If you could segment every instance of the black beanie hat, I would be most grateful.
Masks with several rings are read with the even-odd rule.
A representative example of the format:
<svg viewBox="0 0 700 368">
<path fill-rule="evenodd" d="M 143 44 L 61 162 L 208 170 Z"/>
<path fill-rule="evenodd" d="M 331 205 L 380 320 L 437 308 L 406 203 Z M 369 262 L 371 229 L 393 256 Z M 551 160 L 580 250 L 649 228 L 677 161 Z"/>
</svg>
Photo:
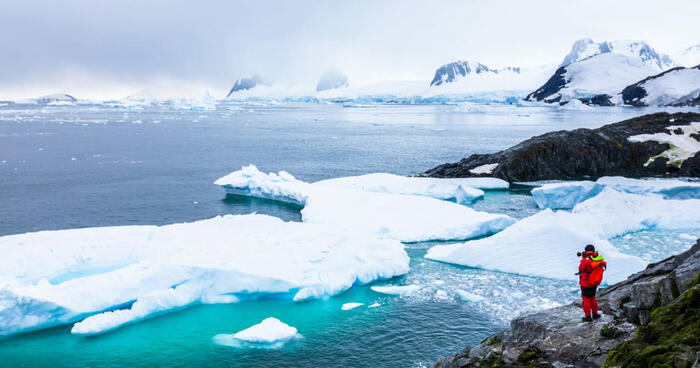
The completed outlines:
<svg viewBox="0 0 700 368">
<path fill-rule="evenodd" d="M 588 252 L 593 252 L 595 251 L 595 247 L 591 244 L 587 245 L 586 244 L 585 251 Z"/>
</svg>

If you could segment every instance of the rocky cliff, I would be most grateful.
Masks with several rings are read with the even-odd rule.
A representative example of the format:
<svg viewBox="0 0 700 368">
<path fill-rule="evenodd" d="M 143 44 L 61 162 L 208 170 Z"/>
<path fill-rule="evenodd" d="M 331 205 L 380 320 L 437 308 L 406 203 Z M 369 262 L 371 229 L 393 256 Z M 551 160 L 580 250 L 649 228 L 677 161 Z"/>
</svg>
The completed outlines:
<svg viewBox="0 0 700 368">
<path fill-rule="evenodd" d="M 697 147 L 700 142 L 700 113 L 655 113 L 634 118 L 595 129 L 581 129 L 551 132 L 531 138 L 503 151 L 489 154 L 475 154 L 458 162 L 441 165 L 427 171 L 422 175 L 433 177 L 460 177 L 493 176 L 509 181 L 566 180 L 595 179 L 603 176 L 656 177 L 700 176 L 700 156 L 677 145 Z"/>
<path fill-rule="evenodd" d="M 478 346 L 469 348 L 435 363 L 434 367 L 444 368 L 467 367 L 558 367 L 640 366 L 689 367 L 700 366 L 700 279 L 700 239 L 690 250 L 649 266 L 643 271 L 631 276 L 625 281 L 599 291 L 598 301 L 603 317 L 593 322 L 581 322 L 582 311 L 578 303 L 547 310 L 522 316 L 512 321 L 509 328 L 486 339 Z"/>
</svg>

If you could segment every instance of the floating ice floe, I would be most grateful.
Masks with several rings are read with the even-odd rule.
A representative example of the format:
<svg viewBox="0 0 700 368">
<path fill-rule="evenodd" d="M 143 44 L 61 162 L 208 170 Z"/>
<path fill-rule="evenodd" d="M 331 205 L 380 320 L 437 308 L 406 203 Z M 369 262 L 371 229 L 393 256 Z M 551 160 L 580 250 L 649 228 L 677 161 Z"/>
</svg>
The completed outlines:
<svg viewBox="0 0 700 368">
<path fill-rule="evenodd" d="M 508 183 L 497 178 L 485 178 L 486 180 L 479 180 L 474 178 L 456 179 L 443 179 L 420 177 L 408 177 L 391 174 L 375 173 L 353 177 L 344 177 L 325 180 L 316 183 L 313 185 L 322 185 L 348 189 L 385 193 L 425 196 L 443 200 L 452 201 L 462 204 L 468 204 L 479 198 L 483 198 L 484 192 L 475 186 L 481 185 L 491 189 L 508 189 Z"/>
<path fill-rule="evenodd" d="M 405 286 L 372 286 L 371 289 L 376 292 L 384 294 L 393 295 L 403 295 L 415 292 L 421 289 L 421 287 L 417 285 L 407 285 Z"/>
<path fill-rule="evenodd" d="M 464 290 L 458 289 L 459 290 L 455 290 L 455 292 L 459 298 L 465 301 L 476 303 L 479 302 L 486 300 L 486 298 L 482 296 L 472 293 L 468 292 Z"/>
<path fill-rule="evenodd" d="M 640 179 L 636 179 L 621 177 L 603 177 L 597 180 L 597 183 L 616 190 L 622 192 L 644 195 L 648 195 L 652 194 L 659 195 L 666 199 L 700 199 L 700 182 L 692 182 L 675 179 L 662 179 L 656 178 Z"/>
<path fill-rule="evenodd" d="M 571 212 L 546 210 L 522 220 L 503 231 L 490 237 L 463 243 L 435 246 L 428 251 L 425 258 L 451 263 L 499 271 L 559 279 L 573 279 L 579 260 L 575 254 L 588 244 L 593 244 L 605 256 L 609 266 L 605 274 L 606 282 L 611 283 L 623 280 L 629 275 L 644 268 L 646 263 L 639 258 L 621 253 L 607 240 L 615 236 L 635 231 L 653 228 L 683 229 L 700 227 L 700 200 L 665 200 L 661 198 L 622 193 L 605 188 L 600 194 L 577 205 Z"/>
<path fill-rule="evenodd" d="M 539 208 L 564 209 L 571 209 L 577 204 L 598 194 L 603 190 L 604 186 L 600 184 L 590 181 L 574 181 L 572 182 L 552 183 L 544 185 L 531 191 L 532 196 L 534 200 Z"/>
<path fill-rule="evenodd" d="M 303 222 L 332 225 L 358 232 L 378 234 L 407 242 L 434 240 L 467 239 L 496 233 L 515 222 L 510 216 L 477 211 L 465 206 L 424 196 L 384 193 L 341 188 L 320 183 L 312 184 L 298 180 L 286 172 L 266 174 L 259 171 L 253 166 L 248 166 L 217 180 L 215 184 L 222 186 L 230 194 L 241 195 L 271 199 L 297 204 L 304 207 L 301 213 Z"/>
<path fill-rule="evenodd" d="M 144 318 L 201 303 L 228 303 L 238 301 L 240 296 L 276 293 L 297 301 L 338 294 L 356 284 L 364 284 L 379 279 L 386 279 L 408 272 L 409 258 L 398 241 L 322 225 L 287 222 L 265 215 L 227 216 L 195 222 L 160 226 L 125 226 L 38 232 L 0 237 L 0 328 L 0 336 L 78 321 L 71 331 L 76 334 L 98 334 Z"/>
<path fill-rule="evenodd" d="M 275 349 L 279 348 L 290 341 L 303 337 L 298 333 L 296 328 L 288 325 L 275 318 L 270 317 L 255 325 L 234 334 L 222 334 L 216 335 L 212 340 L 219 345 L 238 347 L 245 347 Z"/>
<path fill-rule="evenodd" d="M 577 204 L 597 195 L 606 187 L 613 189 L 620 192 L 644 195 L 657 195 L 667 199 L 700 199 L 700 182 L 692 182 L 675 179 L 659 179 L 655 178 L 641 179 L 634 179 L 622 177 L 602 177 L 595 182 L 589 181 L 575 181 L 545 184 L 538 188 L 533 189 L 531 193 L 538 207 L 556 209 L 571 209 Z"/>
<path fill-rule="evenodd" d="M 341 306 L 341 310 L 346 311 L 354 309 L 363 305 L 365 304 L 363 303 L 352 302 L 350 303 L 346 303 Z"/>
</svg>

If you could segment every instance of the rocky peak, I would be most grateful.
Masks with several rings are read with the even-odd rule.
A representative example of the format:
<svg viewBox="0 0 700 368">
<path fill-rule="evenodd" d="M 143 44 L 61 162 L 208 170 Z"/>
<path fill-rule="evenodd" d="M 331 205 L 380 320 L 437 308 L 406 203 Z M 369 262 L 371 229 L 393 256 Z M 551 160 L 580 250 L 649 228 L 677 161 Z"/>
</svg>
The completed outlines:
<svg viewBox="0 0 700 368">
<path fill-rule="evenodd" d="M 430 84 L 432 86 L 438 86 L 444 83 L 451 83 L 470 74 L 492 73 L 496 74 L 505 71 L 510 71 L 516 73 L 520 73 L 520 67 L 506 67 L 498 69 L 491 68 L 479 62 L 473 61 L 467 61 L 461 60 L 446 64 L 438 68 L 435 73 L 434 77 Z"/>
</svg>

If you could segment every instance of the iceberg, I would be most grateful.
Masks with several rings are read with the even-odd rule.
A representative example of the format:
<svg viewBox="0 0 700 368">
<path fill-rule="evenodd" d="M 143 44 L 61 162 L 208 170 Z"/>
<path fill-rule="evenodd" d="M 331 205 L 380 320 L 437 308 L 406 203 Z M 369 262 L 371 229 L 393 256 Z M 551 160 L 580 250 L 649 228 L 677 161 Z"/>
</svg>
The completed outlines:
<svg viewBox="0 0 700 368">
<path fill-rule="evenodd" d="M 404 286 L 372 286 L 371 289 L 372 290 L 379 293 L 391 295 L 404 295 L 412 293 L 417 291 L 421 289 L 421 287 L 417 285 L 408 285 Z"/>
<path fill-rule="evenodd" d="M 499 233 L 487 238 L 461 243 L 431 247 L 425 257 L 433 260 L 498 271 L 558 279 L 572 279 L 577 269 L 578 259 L 574 254 L 588 244 L 593 244 L 606 257 L 609 267 L 605 274 L 605 282 L 612 283 L 623 280 L 629 275 L 644 268 L 646 263 L 639 258 L 621 253 L 607 240 L 613 237 L 635 231 L 654 228 L 679 229 L 700 227 L 700 200 L 666 200 L 661 198 L 622 193 L 606 188 L 598 195 L 575 206 L 571 212 L 561 211 L 555 212 L 547 209 L 520 221 Z"/>
<path fill-rule="evenodd" d="M 544 185 L 531 191 L 532 196 L 537 205 L 541 209 L 547 208 L 556 209 L 571 209 L 577 204 L 597 195 L 603 190 L 604 186 L 598 183 L 589 181 L 575 181 L 571 182 L 553 183 Z"/>
<path fill-rule="evenodd" d="M 316 183 L 312 184 L 301 181 L 286 172 L 266 174 L 259 171 L 253 166 L 248 166 L 219 179 L 214 183 L 221 186 L 230 194 L 250 196 L 277 200 L 302 205 L 302 222 L 309 223 L 331 225 L 353 231 L 385 236 L 405 242 L 414 242 L 432 240 L 443 240 L 466 239 L 493 234 L 516 222 L 509 216 L 477 211 L 462 205 L 425 196 L 375 192 L 342 188 L 332 185 Z M 392 189 L 396 190 L 400 185 L 394 183 Z"/>
<path fill-rule="evenodd" d="M 605 188 L 609 188 L 619 192 L 651 196 L 659 196 L 665 199 L 700 199 L 700 182 L 694 182 L 675 179 L 658 179 L 654 178 L 640 179 L 635 179 L 623 177 L 602 177 L 595 182 L 589 181 L 573 181 L 545 184 L 531 191 L 532 196 L 539 208 L 564 209 L 571 209 L 577 204 L 597 195 Z"/>
<path fill-rule="evenodd" d="M 76 322 L 71 332 L 83 335 L 99 334 L 145 318 L 202 303 L 235 303 L 242 295 L 276 294 L 296 300 L 336 295 L 355 285 L 393 277 L 408 272 L 409 259 L 401 242 L 357 232 L 348 232 L 333 226 L 287 222 L 274 217 L 253 214 L 235 216 L 229 215 L 195 222 L 158 226 L 125 226 L 38 232 L 0 237 L 0 336 Z"/>
<path fill-rule="evenodd" d="M 222 334 L 216 335 L 213 339 L 214 342 L 221 345 L 239 347 L 249 347 L 270 348 L 274 349 L 279 348 L 291 340 L 298 339 L 302 337 L 294 327 L 288 325 L 273 317 L 270 317 L 265 319 L 260 323 L 234 334 Z"/>
<path fill-rule="evenodd" d="M 375 192 L 424 196 L 466 204 L 470 203 L 477 199 L 482 198 L 484 194 L 483 190 L 505 190 L 509 189 L 509 182 L 496 178 L 445 178 L 409 177 L 385 173 L 374 173 L 359 176 L 345 177 L 323 180 L 314 184 L 350 189 Z"/>
</svg>

